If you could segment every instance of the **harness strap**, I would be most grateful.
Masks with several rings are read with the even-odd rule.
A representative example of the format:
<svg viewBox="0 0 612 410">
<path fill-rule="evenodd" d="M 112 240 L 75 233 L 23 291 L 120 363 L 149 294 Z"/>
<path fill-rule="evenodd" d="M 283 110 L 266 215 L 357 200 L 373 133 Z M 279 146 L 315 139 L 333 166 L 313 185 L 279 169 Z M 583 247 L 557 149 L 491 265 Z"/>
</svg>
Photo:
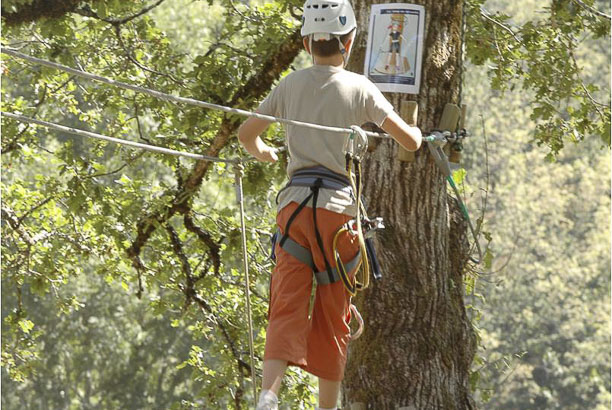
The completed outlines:
<svg viewBox="0 0 612 410">
<path fill-rule="evenodd" d="M 311 267 L 315 270 L 314 263 L 310 250 L 302 246 L 291 238 L 289 236 L 281 246 L 282 249 L 304 264 Z M 337 268 L 331 268 L 333 279 L 330 283 L 328 272 L 326 271 L 315 272 L 314 274 L 318 285 L 325 285 L 336 282 L 341 279 L 340 275 Z M 343 266 L 346 272 L 352 272 L 359 264 L 361 257 L 361 253 L 359 250 L 355 257 Z"/>
<path fill-rule="evenodd" d="M 302 169 L 295 171 L 287 184 L 277 193 L 276 202 L 278 205 L 280 196 L 285 190 L 292 186 L 308 187 L 312 187 L 318 178 L 322 180 L 320 188 L 346 191 L 350 192 L 351 195 L 354 196 L 351 185 L 350 180 L 344 176 L 337 174 L 322 166 Z"/>
<path fill-rule="evenodd" d="M 279 244 L 282 247 L 284 243 L 289 237 L 289 230 L 291 225 L 297 216 L 302 210 L 313 196 L 314 192 L 313 192 L 304 199 L 299 205 L 290 217 L 285 228 L 285 232 L 280 241 Z"/>
<path fill-rule="evenodd" d="M 326 269 L 329 278 L 329 282 L 333 283 L 334 280 L 331 266 L 325 254 L 324 249 L 323 242 L 318 228 L 316 216 L 317 206 L 317 201 L 320 188 L 322 184 L 322 179 L 318 178 L 315 182 L 311 189 L 313 193 L 313 221 L 315 233 L 316 240 L 320 251 L 323 256 Z"/>
</svg>

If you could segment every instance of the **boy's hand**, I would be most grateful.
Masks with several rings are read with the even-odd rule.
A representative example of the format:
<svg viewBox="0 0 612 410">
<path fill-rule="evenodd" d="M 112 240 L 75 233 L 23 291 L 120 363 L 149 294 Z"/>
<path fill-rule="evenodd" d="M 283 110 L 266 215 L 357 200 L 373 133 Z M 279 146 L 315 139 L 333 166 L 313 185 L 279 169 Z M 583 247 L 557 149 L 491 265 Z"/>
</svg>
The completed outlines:
<svg viewBox="0 0 612 410">
<path fill-rule="evenodd" d="M 262 152 L 260 157 L 258 157 L 259 160 L 267 162 L 271 162 L 273 163 L 279 160 L 278 159 L 277 149 L 267 146 Z"/>
<path fill-rule="evenodd" d="M 384 121 L 381 127 L 408 151 L 414 151 L 418 150 L 422 142 L 422 135 L 420 130 L 418 127 L 410 126 L 404 122 L 404 121 L 397 113 L 392 112 Z"/>
<path fill-rule="evenodd" d="M 252 117 L 244 122 L 239 129 L 238 134 L 239 140 L 246 150 L 260 161 L 271 162 L 275 162 L 278 160 L 277 149 L 269 146 L 258 136 L 266 129 L 270 122 Z"/>
</svg>

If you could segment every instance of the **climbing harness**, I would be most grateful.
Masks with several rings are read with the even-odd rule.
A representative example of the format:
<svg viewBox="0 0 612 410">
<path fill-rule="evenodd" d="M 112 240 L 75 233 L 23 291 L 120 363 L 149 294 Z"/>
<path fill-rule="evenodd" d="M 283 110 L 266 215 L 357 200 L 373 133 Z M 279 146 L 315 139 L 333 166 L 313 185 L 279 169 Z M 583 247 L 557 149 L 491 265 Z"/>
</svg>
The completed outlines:
<svg viewBox="0 0 612 410">
<path fill-rule="evenodd" d="M 271 259 L 276 259 L 275 248 L 276 244 L 295 258 L 311 268 L 318 286 L 328 285 L 340 281 L 352 297 L 359 291 L 368 287 L 370 269 L 377 280 L 382 277 L 380 266 L 377 259 L 372 238 L 376 230 L 385 228 L 381 218 L 368 219 L 362 197 L 362 185 L 361 162 L 367 150 L 368 142 L 366 132 L 354 125 L 346 138 L 343 150 L 346 162 L 346 175 L 340 175 L 322 166 L 302 169 L 295 172 L 286 186 L 280 190 L 277 199 L 284 190 L 290 187 L 309 187 L 311 191 L 290 216 L 283 231 L 277 230 L 272 239 Z M 332 246 L 332 252 L 336 268 L 332 267 L 323 248 L 323 242 L 317 224 L 317 202 L 320 189 L 330 189 L 344 191 L 353 197 L 356 203 L 356 216 L 338 228 L 334 235 Z M 317 245 L 324 259 L 325 269 L 321 271 L 317 269 L 311 252 L 291 238 L 290 229 L 294 220 L 309 202 L 312 202 L 314 231 Z M 359 249 L 356 255 L 346 263 L 342 260 L 338 251 L 338 241 L 342 234 L 358 237 Z M 350 308 L 359 323 L 359 330 L 350 336 L 354 341 L 363 332 L 363 320 L 356 307 L 351 304 Z M 351 280 L 350 272 L 356 272 Z M 357 278 L 361 270 L 361 281 Z"/>
<path fill-rule="evenodd" d="M 369 283 L 370 260 L 372 262 L 373 274 L 377 279 L 382 277 L 371 238 L 375 230 L 384 228 L 381 217 L 371 220 L 367 217 L 361 196 L 362 183 L 361 178 L 361 161 L 367 149 L 367 137 L 361 128 L 354 126 L 345 141 L 344 150 L 346 161 L 347 176 L 337 174 L 324 167 L 320 166 L 298 170 L 294 173 L 289 181 L 279 194 L 289 187 L 296 186 L 309 187 L 312 191 L 298 206 L 289 218 L 283 233 L 279 229 L 273 237 L 271 258 L 275 258 L 274 249 L 277 241 L 280 247 L 304 264 L 311 267 L 318 285 L 327 285 L 341 280 L 351 296 L 355 296 L 358 290 L 365 289 Z M 336 268 L 332 267 L 324 252 L 322 239 L 317 224 L 317 202 L 320 189 L 342 190 L 350 194 L 355 198 L 357 211 L 355 218 L 350 220 L 339 228 L 334 235 L 332 249 Z M 309 202 L 312 202 L 314 228 L 317 245 L 323 256 L 325 266 L 325 270 L 319 271 L 315 266 L 311 252 L 292 239 L 290 235 L 290 227 L 297 216 Z M 359 241 L 359 252 L 347 262 L 342 261 L 337 248 L 339 238 L 343 234 L 347 234 L 357 236 Z M 354 279 L 350 279 L 350 272 L 362 270 L 362 279 L 358 281 L 356 273 Z"/>
<path fill-rule="evenodd" d="M 341 175 L 336 174 L 324 167 L 318 166 L 319 167 L 308 168 L 296 171 L 288 183 L 283 189 L 284 190 L 291 186 L 298 186 L 309 187 L 311 190 L 310 194 L 301 202 L 289 218 L 282 234 L 280 230 L 277 231 L 272 244 L 273 250 L 277 240 L 280 247 L 300 261 L 313 269 L 314 275 L 318 285 L 324 285 L 334 283 L 341 279 L 338 269 L 332 268 L 323 250 L 323 242 L 317 224 L 317 204 L 320 188 L 329 189 L 350 190 L 350 181 Z M 293 222 L 297 216 L 312 199 L 313 221 L 317 245 L 324 256 L 325 270 L 319 272 L 315 265 L 314 260 L 310 251 L 300 245 L 290 237 L 290 229 Z M 359 252 L 356 256 L 347 263 L 351 270 L 358 266 L 360 258 Z"/>
</svg>

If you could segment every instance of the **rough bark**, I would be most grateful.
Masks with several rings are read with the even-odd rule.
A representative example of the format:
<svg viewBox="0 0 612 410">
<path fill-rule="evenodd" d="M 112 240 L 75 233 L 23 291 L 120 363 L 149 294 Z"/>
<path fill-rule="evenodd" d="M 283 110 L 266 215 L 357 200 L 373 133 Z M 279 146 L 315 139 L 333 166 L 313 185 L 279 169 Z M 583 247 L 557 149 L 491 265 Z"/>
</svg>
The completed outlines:
<svg viewBox="0 0 612 410">
<path fill-rule="evenodd" d="M 475 336 L 464 307 L 462 274 L 467 258 L 466 226 L 453 200 L 448 197 L 445 181 L 425 147 L 418 152 L 414 163 L 401 162 L 396 159 L 397 144 L 391 141 L 383 141 L 369 154 L 364 165 L 366 194 L 369 215 L 384 217 L 387 229 L 377 237 L 377 248 L 384 277 L 358 296 L 356 302 L 366 322 L 365 332 L 359 340 L 351 343 L 342 399 L 347 409 L 353 403 L 362 403 L 372 409 L 464 409 L 473 408 L 468 385 L 469 368 L 475 351 Z M 423 131 L 434 129 L 447 102 L 457 103 L 460 80 L 460 56 L 461 0 L 415 0 L 426 8 L 425 43 L 420 92 L 418 96 L 387 94 L 399 112 L 400 99 L 417 99 L 419 106 L 419 125 Z M 350 69 L 362 73 L 368 31 L 363 29 L 357 38 Z M 372 0 L 354 0 L 359 27 L 367 27 Z"/>
</svg>

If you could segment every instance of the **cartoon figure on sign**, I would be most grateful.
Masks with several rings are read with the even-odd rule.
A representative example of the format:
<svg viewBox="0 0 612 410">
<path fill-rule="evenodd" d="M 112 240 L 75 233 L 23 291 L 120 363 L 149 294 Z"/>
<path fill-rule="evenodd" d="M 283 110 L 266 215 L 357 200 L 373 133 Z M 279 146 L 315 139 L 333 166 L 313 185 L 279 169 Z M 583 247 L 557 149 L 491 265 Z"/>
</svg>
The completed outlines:
<svg viewBox="0 0 612 410">
<path fill-rule="evenodd" d="M 387 59 L 385 67 L 385 72 L 393 74 L 402 73 L 407 71 L 410 69 L 410 65 L 406 57 L 402 57 L 401 50 L 402 40 L 406 41 L 406 38 L 402 34 L 404 23 L 404 14 L 393 14 L 391 18 L 391 24 L 388 28 L 389 52 L 388 50 Z"/>
<path fill-rule="evenodd" d="M 387 29 L 379 48 L 379 58 L 373 71 L 383 74 L 402 75 L 410 71 L 411 66 L 407 57 L 401 53 L 404 44 L 409 42 L 403 34 L 405 22 L 405 14 L 392 14 L 390 20 L 390 24 Z"/>
</svg>

